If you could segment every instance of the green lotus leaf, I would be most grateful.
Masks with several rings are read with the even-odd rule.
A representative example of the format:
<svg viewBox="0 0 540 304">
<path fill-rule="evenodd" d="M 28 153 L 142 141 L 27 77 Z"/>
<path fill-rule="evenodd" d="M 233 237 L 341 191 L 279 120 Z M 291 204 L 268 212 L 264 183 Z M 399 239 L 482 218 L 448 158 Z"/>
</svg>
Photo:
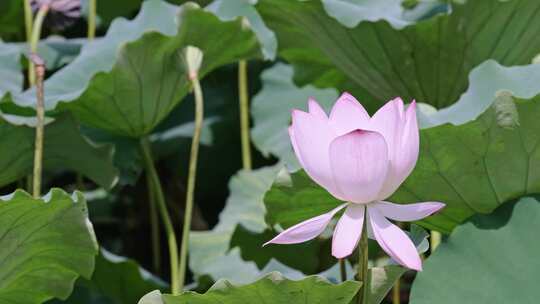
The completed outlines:
<svg viewBox="0 0 540 304">
<path fill-rule="evenodd" d="M 412 288 L 411 304 L 434 303 L 466 303 L 472 300 L 476 303 L 535 303 L 540 295 L 536 283 L 537 271 L 540 266 L 537 258 L 540 253 L 540 248 L 535 231 L 540 230 L 540 203 L 534 198 L 527 197 L 521 199 L 515 204 L 507 204 L 489 215 L 476 215 L 468 222 L 456 228 L 445 242 L 440 245 L 425 263 L 423 272 L 418 273 Z"/>
<path fill-rule="evenodd" d="M 149 134 L 160 121 L 164 119 L 188 92 L 190 87 L 181 51 L 188 45 L 196 46 L 204 52 L 203 64 L 199 73 L 201 78 L 217 67 L 239 60 L 260 56 L 260 48 L 255 34 L 240 19 L 223 22 L 216 16 L 192 3 L 177 6 L 158 0 L 151 0 L 145 2 L 138 16 L 132 22 L 121 19 L 113 23 L 105 37 L 87 44 L 83 47 L 80 55 L 73 62 L 51 76 L 45 83 L 45 103 L 46 109 L 70 110 L 83 123 L 121 135 L 133 137 L 138 137 Z M 35 90 L 29 90 L 21 94 L 14 95 L 13 100 L 18 106 L 33 107 L 35 100 Z"/>
<path fill-rule="evenodd" d="M 452 3 L 451 13 L 446 13 L 411 24 L 401 29 L 396 29 L 386 20 L 372 22 L 365 18 L 359 22 L 345 22 L 351 16 L 350 1 L 332 1 L 343 5 L 331 11 L 325 10 L 331 1 L 261 0 L 256 6 L 267 26 L 277 34 L 279 55 L 295 65 L 295 80 L 302 84 L 311 84 L 323 87 L 333 87 L 343 91 L 350 91 L 373 111 L 389 99 L 399 96 L 408 101 L 415 100 L 441 108 L 452 105 L 468 87 L 467 76 L 473 68 L 488 59 L 493 59 L 506 66 L 528 64 L 540 51 L 540 41 L 534 39 L 540 32 L 539 19 L 534 17 L 540 8 L 540 2 L 523 0 L 500 1 L 486 0 L 467 1 L 463 4 Z M 386 9 L 388 15 L 392 10 Z"/>
<path fill-rule="evenodd" d="M 38 304 L 53 298 L 65 299 L 71 294 L 75 280 L 80 276 L 90 278 L 94 269 L 94 260 L 97 253 L 97 244 L 92 226 L 88 219 L 86 203 L 82 194 L 76 191 L 72 196 L 60 189 L 53 189 L 42 199 L 35 199 L 21 189 L 10 195 L 0 197 L 0 262 L 0 303 L 13 303 Z"/>
<path fill-rule="evenodd" d="M 138 303 L 145 304 L 204 303 L 219 303 L 224 304 L 231 303 L 240 304 L 244 303 L 271 302 L 276 304 L 297 303 L 301 302 L 305 303 L 322 304 L 324 303 L 347 304 L 353 299 L 361 286 L 361 282 L 349 281 L 336 285 L 329 282 L 324 278 L 316 276 L 311 276 L 299 281 L 289 280 L 285 278 L 278 272 L 274 272 L 251 284 L 242 286 L 236 286 L 225 280 L 220 280 L 208 291 L 204 294 L 199 294 L 192 292 L 186 292 L 178 296 L 166 295 L 161 296 L 157 293 L 152 293 Z"/>
</svg>

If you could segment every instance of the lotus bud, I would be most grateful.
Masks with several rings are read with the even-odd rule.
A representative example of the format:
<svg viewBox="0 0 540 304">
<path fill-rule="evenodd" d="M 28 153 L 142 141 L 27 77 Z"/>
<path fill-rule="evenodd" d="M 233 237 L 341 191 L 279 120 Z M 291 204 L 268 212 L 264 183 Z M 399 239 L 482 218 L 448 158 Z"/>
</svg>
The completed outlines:
<svg viewBox="0 0 540 304">
<path fill-rule="evenodd" d="M 200 68 L 202 64 L 203 56 L 203 52 L 199 48 L 192 46 L 187 46 L 184 50 L 182 56 L 188 72 L 188 76 L 190 80 L 197 78 Z"/>
</svg>

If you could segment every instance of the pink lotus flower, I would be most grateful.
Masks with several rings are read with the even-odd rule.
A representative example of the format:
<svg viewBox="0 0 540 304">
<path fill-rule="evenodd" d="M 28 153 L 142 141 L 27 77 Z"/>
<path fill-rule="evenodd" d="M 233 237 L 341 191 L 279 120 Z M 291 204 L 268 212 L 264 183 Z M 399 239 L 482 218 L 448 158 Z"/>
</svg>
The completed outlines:
<svg viewBox="0 0 540 304">
<path fill-rule="evenodd" d="M 309 113 L 293 109 L 292 115 L 293 121 L 289 129 L 290 138 L 296 155 L 301 165 L 312 179 L 338 199 L 346 202 L 329 212 L 307 220 L 287 229 L 267 243 L 286 244 L 300 243 L 314 238 L 321 234 L 336 213 L 346 208 L 335 228 L 332 243 L 332 255 L 338 258 L 344 258 L 351 254 L 360 240 L 366 211 L 367 230 L 370 237 L 375 239 L 386 253 L 401 265 L 418 271 L 422 269 L 421 260 L 413 243 L 403 231 L 388 220 L 405 221 L 416 221 L 428 216 L 444 207 L 444 203 L 428 202 L 404 205 L 395 204 L 384 200 L 391 196 L 412 171 L 417 161 L 419 152 L 419 133 L 416 116 L 416 105 L 414 101 L 405 109 L 400 97 L 388 102 L 371 117 L 357 100 L 348 93 L 344 93 L 336 102 L 329 117 L 314 99 L 309 99 Z"/>
</svg>

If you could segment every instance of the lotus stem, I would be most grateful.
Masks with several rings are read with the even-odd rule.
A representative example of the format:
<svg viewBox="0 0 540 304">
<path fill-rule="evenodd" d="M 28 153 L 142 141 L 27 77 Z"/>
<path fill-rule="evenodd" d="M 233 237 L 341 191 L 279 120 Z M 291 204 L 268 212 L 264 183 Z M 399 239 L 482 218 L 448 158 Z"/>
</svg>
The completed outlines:
<svg viewBox="0 0 540 304">
<path fill-rule="evenodd" d="M 345 261 L 347 260 L 343 259 L 339 259 L 340 269 L 340 271 L 341 281 L 344 282 L 347 280 L 346 266 Z"/>
<path fill-rule="evenodd" d="M 29 48 L 31 45 L 33 25 L 33 17 L 31 5 L 30 0 L 23 0 L 24 11 L 25 29 L 26 40 L 28 44 Z M 28 74 L 29 83 L 33 77 L 34 78 L 35 73 L 34 68 L 32 63 L 30 61 L 29 65 Z M 27 190 L 30 192 L 32 188 L 32 176 L 30 175 L 26 177 Z"/>
<path fill-rule="evenodd" d="M 400 280 L 398 277 L 398 279 L 394 285 L 392 292 L 392 303 L 395 304 L 399 304 L 401 303 L 400 296 Z"/>
<path fill-rule="evenodd" d="M 145 163 L 146 170 L 146 174 L 150 175 L 154 191 L 155 197 L 161 216 L 163 225 L 167 235 L 169 251 L 171 275 L 171 293 L 176 296 L 179 292 L 178 253 L 177 241 L 172 222 L 166 204 L 160 180 L 153 161 L 149 144 L 147 139 L 143 138 L 141 141 L 141 148 Z"/>
<path fill-rule="evenodd" d="M 184 287 L 187 264 L 187 255 L 189 243 L 189 236 L 191 225 L 192 213 L 194 201 L 194 193 L 196 181 L 196 176 L 198 155 L 199 145 L 202 128 L 204 113 L 204 107 L 202 90 L 198 78 L 198 74 L 192 71 L 189 76 L 190 80 L 192 84 L 195 98 L 195 127 L 192 140 L 187 187 L 184 221 L 180 259 L 180 291 Z"/>
<path fill-rule="evenodd" d="M 432 230 L 430 240 L 431 238 L 431 252 L 432 252 L 438 247 L 441 242 L 441 239 L 442 237 L 440 232 Z"/>
<path fill-rule="evenodd" d="M 45 4 L 40 7 L 36 15 L 35 19 L 33 23 L 30 41 L 30 54 L 37 54 L 38 44 L 40 39 L 42 28 L 43 22 L 49 10 L 49 5 Z M 35 85 L 36 79 L 34 64 L 33 62 L 29 62 L 29 82 L 31 87 Z"/>
<path fill-rule="evenodd" d="M 146 177 L 148 190 L 149 208 L 150 210 L 149 215 L 151 231 L 152 253 L 153 265 L 153 269 L 158 273 L 160 272 L 161 264 L 161 257 L 159 227 L 158 221 L 159 221 L 157 210 L 157 204 L 155 194 L 154 185 L 150 177 L 147 173 Z"/>
<path fill-rule="evenodd" d="M 252 162 L 250 150 L 249 118 L 249 106 L 248 93 L 247 62 L 244 60 L 240 60 L 238 66 L 239 99 L 240 113 L 241 134 L 242 156 L 243 169 L 248 170 L 252 170 Z"/>
<path fill-rule="evenodd" d="M 35 67 L 35 75 L 37 76 L 36 91 L 37 96 L 36 109 L 36 121 L 37 119 L 36 127 L 34 153 L 33 187 L 33 194 L 34 198 L 39 198 L 41 194 L 42 167 L 44 135 L 44 118 L 45 114 L 44 105 L 44 87 L 43 85 L 45 73 L 45 64 L 43 60 L 33 53 L 31 56 L 31 61 Z"/>
<path fill-rule="evenodd" d="M 358 274 L 358 280 L 362 282 L 362 287 L 358 294 L 358 304 L 368 304 L 368 259 L 368 246 L 367 227 L 366 229 L 367 221 L 367 209 L 364 213 L 364 220 L 361 237 L 359 244 L 359 251 Z"/>
<path fill-rule="evenodd" d="M 27 43 L 30 45 L 31 38 L 32 34 L 33 22 L 33 17 L 30 0 L 23 0 L 24 9 L 25 27 L 25 31 Z"/>
<path fill-rule="evenodd" d="M 95 38 L 96 26 L 96 19 L 97 3 L 96 5 L 97 0 L 89 0 L 89 4 L 88 25 L 88 30 L 87 37 L 89 41 L 93 40 Z"/>
</svg>

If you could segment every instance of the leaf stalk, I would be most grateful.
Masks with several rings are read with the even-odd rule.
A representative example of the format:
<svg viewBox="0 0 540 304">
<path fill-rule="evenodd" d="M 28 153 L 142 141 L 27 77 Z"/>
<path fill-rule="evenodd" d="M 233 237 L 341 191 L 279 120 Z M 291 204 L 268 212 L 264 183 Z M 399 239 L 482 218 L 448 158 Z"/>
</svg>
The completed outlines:
<svg viewBox="0 0 540 304">
<path fill-rule="evenodd" d="M 432 230 L 431 233 L 430 239 L 431 239 L 430 249 L 432 253 L 439 245 L 440 245 L 442 236 L 440 232 Z"/>
<path fill-rule="evenodd" d="M 161 216 L 163 225 L 167 235 L 169 251 L 171 275 L 171 292 L 173 295 L 177 295 L 181 289 L 179 289 L 178 254 L 178 250 L 177 241 L 170 215 L 167 208 L 165 199 L 158 174 L 154 165 L 149 143 L 147 138 L 143 138 L 140 143 L 146 169 L 146 174 L 150 175 L 158 208 Z"/>
<path fill-rule="evenodd" d="M 248 88 L 248 77 L 247 64 L 246 60 L 240 60 L 238 66 L 239 99 L 241 132 L 242 157 L 243 169 L 248 170 L 252 170 L 252 162 L 250 148 L 249 120 L 249 111 Z"/>
<path fill-rule="evenodd" d="M 392 290 L 392 303 L 395 304 L 399 304 L 401 303 L 400 296 L 400 287 L 401 289 L 400 279 L 398 278 L 395 283 Z"/>
<path fill-rule="evenodd" d="M 33 21 L 33 17 L 30 0 L 23 0 L 24 9 L 25 27 L 25 31 L 27 42 L 30 46 L 31 37 L 32 35 Z"/>
<path fill-rule="evenodd" d="M 347 279 L 346 264 L 345 263 L 346 259 L 339 259 L 340 269 L 341 282 L 345 282 Z"/>
<path fill-rule="evenodd" d="M 180 290 L 184 288 L 187 265 L 187 256 L 189 243 L 189 239 L 194 201 L 194 193 L 196 182 L 196 175 L 200 138 L 202 129 L 204 114 L 204 103 L 202 91 L 198 77 L 198 73 L 192 70 L 189 74 L 189 78 L 192 84 L 195 98 L 195 127 L 193 135 L 190 156 L 186 199 L 183 230 L 182 233 L 182 239 L 180 255 Z"/>
<path fill-rule="evenodd" d="M 368 302 L 368 266 L 368 248 L 367 225 L 367 209 L 364 213 L 364 218 L 362 230 L 361 237 L 358 248 L 359 255 L 358 270 L 358 280 L 362 282 L 362 287 L 358 293 L 357 302 L 359 304 L 367 304 Z"/>
<path fill-rule="evenodd" d="M 160 274 L 161 266 L 161 246 L 160 242 L 159 219 L 157 209 L 158 209 L 155 192 L 154 184 L 150 176 L 147 173 L 146 177 L 148 193 L 149 205 L 149 215 L 151 235 L 152 249 L 153 270 Z"/>
<path fill-rule="evenodd" d="M 95 38 L 96 26 L 97 2 L 96 0 L 89 0 L 89 5 L 88 24 L 88 28 L 87 37 L 89 41 L 93 40 Z"/>
<path fill-rule="evenodd" d="M 39 198 L 41 194 L 42 169 L 44 137 L 44 118 L 45 114 L 44 105 L 44 87 L 45 65 L 44 61 L 35 54 L 31 54 L 31 60 L 35 67 L 35 75 L 37 76 L 36 91 L 37 96 L 36 103 L 36 128 L 34 150 L 33 186 L 33 194 L 34 198 Z"/>
</svg>

